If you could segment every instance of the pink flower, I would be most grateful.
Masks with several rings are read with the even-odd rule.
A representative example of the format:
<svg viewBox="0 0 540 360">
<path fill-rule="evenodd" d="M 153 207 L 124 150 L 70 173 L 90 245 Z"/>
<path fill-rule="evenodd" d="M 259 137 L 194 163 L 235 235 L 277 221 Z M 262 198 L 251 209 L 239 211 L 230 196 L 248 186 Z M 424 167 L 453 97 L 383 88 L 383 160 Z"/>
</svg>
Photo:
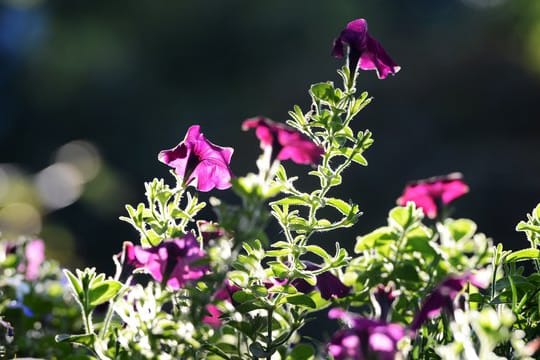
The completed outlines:
<svg viewBox="0 0 540 360">
<path fill-rule="evenodd" d="M 225 279 L 225 285 L 214 294 L 214 300 L 223 302 L 233 304 L 232 294 L 242 289 L 229 281 Z M 222 320 L 219 318 L 222 314 L 221 310 L 214 304 L 209 304 L 205 307 L 208 314 L 203 317 L 202 322 L 209 325 L 214 328 L 218 328 L 222 326 Z"/>
<path fill-rule="evenodd" d="M 364 19 L 357 19 L 348 23 L 346 27 L 335 40 L 333 46 L 332 55 L 337 58 L 343 58 L 346 53 L 344 46 L 348 46 L 349 50 L 348 57 L 349 67 L 353 75 L 357 68 L 364 70 L 376 70 L 379 79 L 385 79 L 390 74 L 395 74 L 401 69 L 389 56 L 379 42 L 369 35 L 367 21 Z"/>
<path fill-rule="evenodd" d="M 173 289 L 178 289 L 182 287 L 189 281 L 196 280 L 202 277 L 207 271 L 207 267 L 201 265 L 193 266 L 192 263 L 203 258 L 205 254 L 192 233 L 188 233 L 185 237 L 167 240 L 155 247 L 149 248 L 145 248 L 129 244 L 126 245 L 126 260 L 137 268 L 144 268 L 156 281 L 161 282 L 166 281 L 166 284 Z"/>
<path fill-rule="evenodd" d="M 420 180 L 410 183 L 406 186 L 402 195 L 397 201 L 398 205 L 405 206 L 408 201 L 414 202 L 417 207 L 421 208 L 426 216 L 432 219 L 436 218 L 439 211 L 443 205 L 446 205 L 465 194 L 469 191 L 469 187 L 463 182 L 461 173 L 454 173 L 445 176 L 433 177 L 428 179 Z"/>
<path fill-rule="evenodd" d="M 359 360 L 370 359 L 393 360 L 398 352 L 397 345 L 400 340 L 406 335 L 406 329 L 399 324 L 374 320 L 361 317 L 336 308 L 329 311 L 328 318 L 335 319 L 340 319 L 347 324 L 349 328 L 337 331 L 332 338 L 328 346 L 328 352 L 332 355 L 335 360 Z"/>
<path fill-rule="evenodd" d="M 257 137 L 261 143 L 261 148 L 269 147 L 273 148 L 273 158 L 280 160 L 291 160 L 298 164 L 316 164 L 320 162 L 324 150 L 304 135 L 292 128 L 283 124 L 276 123 L 269 119 L 264 117 L 256 117 L 245 120 L 241 126 L 244 131 L 254 128 Z"/>
<path fill-rule="evenodd" d="M 176 174 L 180 176 L 186 185 L 194 185 L 198 191 L 206 192 L 216 188 L 222 190 L 231 187 L 230 181 L 232 176 L 229 166 L 232 154 L 234 150 L 229 147 L 220 147 L 208 141 L 200 131 L 200 125 L 194 125 L 189 128 L 184 140 L 173 149 L 165 150 L 161 151 L 158 156 L 158 160 L 175 169 Z"/>
<path fill-rule="evenodd" d="M 222 319 L 221 321 L 220 317 L 222 314 L 218 307 L 216 305 L 212 304 L 208 304 L 205 308 L 208 314 L 203 317 L 202 322 L 214 328 L 218 328 L 222 326 Z"/>
<path fill-rule="evenodd" d="M 27 243 L 25 249 L 25 253 L 26 265 L 24 268 L 25 274 L 25 278 L 30 281 L 35 280 L 39 277 L 39 270 L 41 265 L 45 259 L 45 245 L 42 239 L 36 239 Z"/>
</svg>

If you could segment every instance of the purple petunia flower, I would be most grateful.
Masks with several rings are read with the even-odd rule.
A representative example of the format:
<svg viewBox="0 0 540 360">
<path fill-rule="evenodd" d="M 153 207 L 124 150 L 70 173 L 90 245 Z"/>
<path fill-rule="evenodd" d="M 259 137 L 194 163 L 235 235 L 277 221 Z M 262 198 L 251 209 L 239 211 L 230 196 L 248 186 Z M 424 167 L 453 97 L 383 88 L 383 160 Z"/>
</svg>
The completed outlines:
<svg viewBox="0 0 540 360">
<path fill-rule="evenodd" d="M 346 296 L 350 293 L 351 288 L 342 283 L 340 279 L 329 271 L 327 271 L 315 276 L 317 282 L 315 286 L 311 285 L 305 280 L 300 278 L 294 279 L 291 283 L 297 290 L 305 294 L 317 289 L 321 292 L 321 297 L 327 300 L 331 298 L 341 298 Z M 302 262 L 306 265 L 307 270 L 313 271 L 322 268 L 318 265 L 307 261 Z"/>
<path fill-rule="evenodd" d="M 360 360 L 376 358 L 382 360 L 390 360 L 394 359 L 397 352 L 397 344 L 406 334 L 406 329 L 399 324 L 380 321 L 364 318 L 347 312 L 341 309 L 331 309 L 328 315 L 330 319 L 340 319 L 346 323 L 349 328 L 340 330 L 335 333 L 328 346 L 328 353 L 332 355 L 335 360 Z"/>
<path fill-rule="evenodd" d="M 273 158 L 280 160 L 291 160 L 298 164 L 316 164 L 320 162 L 324 150 L 304 135 L 296 130 L 283 124 L 277 123 L 265 117 L 256 117 L 245 120 L 242 125 L 242 129 L 245 131 L 249 129 L 255 129 L 255 133 L 261 144 L 261 148 L 271 147 L 273 150 Z"/>
<path fill-rule="evenodd" d="M 166 281 L 166 284 L 173 289 L 178 289 L 184 286 L 186 282 L 199 279 L 207 272 L 207 267 L 199 265 L 195 266 L 191 265 L 194 262 L 203 258 L 205 254 L 192 233 L 188 233 L 186 236 L 165 241 L 155 247 L 147 248 L 128 244 L 126 248 L 126 257 L 127 261 L 137 268 L 144 268 L 156 281 L 161 282 Z"/>
<path fill-rule="evenodd" d="M 434 177 L 409 183 L 405 188 L 402 196 L 397 199 L 397 204 L 404 207 L 408 201 L 414 202 L 416 206 L 422 209 L 425 215 L 432 219 L 436 218 L 441 206 L 446 205 L 465 194 L 469 191 L 469 187 L 463 182 L 461 173 L 454 173 L 444 176 Z"/>
<path fill-rule="evenodd" d="M 357 19 L 348 23 L 346 27 L 335 40 L 333 46 L 332 55 L 337 58 L 343 58 L 346 53 L 344 46 L 348 46 L 349 50 L 348 57 L 348 62 L 351 74 L 355 73 L 357 68 L 364 70 L 376 70 L 379 79 L 385 79 L 390 74 L 395 74 L 401 69 L 390 57 L 378 41 L 369 35 L 367 21 L 364 19 Z"/>
<path fill-rule="evenodd" d="M 428 319 L 434 318 L 440 315 L 444 311 L 450 314 L 454 309 L 454 300 L 458 294 L 464 287 L 469 282 L 476 287 L 483 289 L 487 288 L 489 284 L 489 271 L 486 270 L 475 273 L 467 273 L 460 275 L 452 275 L 448 277 L 437 286 L 429 295 L 425 300 L 420 310 L 416 315 L 411 324 L 410 329 L 414 331 L 418 330 L 423 323 Z"/>
<path fill-rule="evenodd" d="M 189 128 L 184 140 L 173 149 L 165 150 L 161 151 L 158 156 L 158 160 L 175 169 L 175 173 L 181 177 L 186 185 L 194 185 L 198 191 L 207 192 L 215 188 L 222 190 L 231 187 L 230 181 L 232 176 L 229 166 L 234 149 L 227 147 L 220 147 L 208 141 L 200 131 L 200 125 L 194 125 Z"/>
<path fill-rule="evenodd" d="M 400 291 L 395 289 L 395 286 L 393 282 L 391 282 L 386 286 L 380 284 L 371 292 L 371 296 L 373 307 L 375 308 L 376 312 L 381 320 L 388 320 L 391 310 L 392 305 L 397 298 L 401 293 Z"/>
<path fill-rule="evenodd" d="M 203 241 L 203 244 L 208 244 L 210 241 L 219 239 L 227 235 L 226 231 L 217 223 L 212 222 L 204 220 L 197 220 L 196 224 Z"/>
</svg>

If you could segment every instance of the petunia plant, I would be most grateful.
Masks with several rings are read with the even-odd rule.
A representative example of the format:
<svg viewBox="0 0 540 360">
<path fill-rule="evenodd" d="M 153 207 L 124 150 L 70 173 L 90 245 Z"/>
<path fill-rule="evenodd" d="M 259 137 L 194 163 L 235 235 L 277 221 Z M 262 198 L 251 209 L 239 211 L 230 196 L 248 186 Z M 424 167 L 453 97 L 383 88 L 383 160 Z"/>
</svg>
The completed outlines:
<svg viewBox="0 0 540 360">
<path fill-rule="evenodd" d="M 72 296 L 81 316 L 76 326 L 58 329 L 58 347 L 76 344 L 82 359 L 249 359 L 284 360 L 331 359 L 338 360 L 391 359 L 532 359 L 540 347 L 540 204 L 516 228 L 528 238 L 528 248 L 509 252 L 482 233 L 471 219 L 453 217 L 455 205 L 470 189 L 459 172 L 410 182 L 397 199 L 397 205 L 389 210 L 386 222 L 374 230 L 361 225 L 362 210 L 355 199 L 341 198 L 336 190 L 351 172 L 365 169 L 370 147 L 375 143 L 371 132 L 354 122 L 361 110 L 373 100 L 367 93 L 356 90 L 361 70 L 375 70 L 381 80 L 401 70 L 378 41 L 369 34 L 366 19 L 352 20 L 337 36 L 330 53 L 346 63 L 337 71 L 342 84 L 331 81 L 315 83 L 309 90 L 311 105 L 306 111 L 295 105 L 283 123 L 259 115 L 245 120 L 240 128 L 253 132 L 260 142 L 260 152 L 253 172 L 235 177 L 230 169 L 234 149 L 209 142 L 199 125 L 192 125 L 177 146 L 159 153 L 157 159 L 170 168 L 171 182 L 158 177 L 145 184 L 146 203 L 126 206 L 127 215 L 120 218 L 134 228 L 133 238 L 125 242 L 112 257 L 117 269 L 111 277 L 93 268 L 64 271 L 64 282 Z M 43 243 L 33 239 L 17 250 L 22 259 L 8 260 L 12 248 L 6 247 L 2 269 L 9 269 L 1 280 L 16 272 L 21 283 L 34 282 L 43 277 Z M 8 304 L 24 315 L 29 311 L 23 288 L 15 286 Z M 14 327 L 4 307 L 0 316 L 0 335 L 12 342 Z M 219 191 L 232 191 L 239 198 L 235 204 L 219 200 Z M 357 226 L 357 239 L 343 239 L 338 230 Z M 313 336 L 312 320 L 317 318 L 330 324 Z M 202 209 L 209 205 L 214 211 L 214 218 L 202 218 Z M 298 176 L 289 176 L 292 163 Z M 266 231 L 271 223 L 280 230 Z"/>
</svg>

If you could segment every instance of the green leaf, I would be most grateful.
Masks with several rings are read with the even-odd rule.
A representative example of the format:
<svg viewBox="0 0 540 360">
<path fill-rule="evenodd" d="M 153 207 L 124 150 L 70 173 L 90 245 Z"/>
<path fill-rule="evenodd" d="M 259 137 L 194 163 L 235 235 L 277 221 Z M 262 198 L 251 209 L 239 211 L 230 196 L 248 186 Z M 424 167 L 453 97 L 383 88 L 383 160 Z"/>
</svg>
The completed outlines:
<svg viewBox="0 0 540 360">
<path fill-rule="evenodd" d="M 294 347 L 294 349 L 287 355 L 286 360 L 310 360 L 314 359 L 314 350 L 312 346 L 308 344 L 299 344 Z"/>
<path fill-rule="evenodd" d="M 250 292 L 249 292 L 241 290 L 242 291 L 236 291 L 232 296 L 233 300 L 239 303 L 242 303 L 255 300 L 257 298 Z"/>
<path fill-rule="evenodd" d="M 390 227 L 382 227 L 370 233 L 363 236 L 357 237 L 357 242 L 354 250 L 356 254 L 357 253 L 374 248 L 374 247 L 387 244 L 390 242 L 394 242 L 398 240 L 398 236 Z"/>
<path fill-rule="evenodd" d="M 476 224 L 472 220 L 466 219 L 456 219 L 458 220 L 448 221 L 446 225 L 452 235 L 453 239 L 457 241 L 464 239 L 469 238 L 473 236 L 477 229 Z"/>
<path fill-rule="evenodd" d="M 317 255 L 326 261 L 330 261 L 331 260 L 331 256 L 321 247 L 316 245 L 309 245 L 305 246 L 305 248 L 306 250 L 311 252 Z"/>
<path fill-rule="evenodd" d="M 418 275 L 418 271 L 415 266 L 409 263 L 405 263 L 395 268 L 394 273 L 395 276 L 399 279 L 410 282 L 420 282 L 420 279 Z"/>
<path fill-rule="evenodd" d="M 437 251 L 433 247 L 430 242 L 430 236 L 420 227 L 416 227 L 416 228 L 408 232 L 406 238 L 406 243 L 405 250 L 409 252 L 417 251 L 421 253 L 424 258 L 430 258 L 436 255 Z"/>
<path fill-rule="evenodd" d="M 530 249 L 524 249 L 512 252 L 505 257 L 505 262 L 514 262 L 528 260 L 539 260 L 540 258 L 540 250 L 538 249 L 528 248 Z"/>
<path fill-rule="evenodd" d="M 271 356 L 271 353 L 265 351 L 263 346 L 258 342 L 255 342 L 251 344 L 250 343 L 249 350 L 254 357 L 257 358 L 266 358 L 269 356 Z"/>
<path fill-rule="evenodd" d="M 318 83 L 311 86 L 310 92 L 315 99 L 325 102 L 332 105 L 336 104 L 339 100 L 335 93 L 334 86 L 332 82 L 326 82 L 322 83 Z"/>
<path fill-rule="evenodd" d="M 96 334 L 84 334 L 74 335 L 64 334 L 60 334 L 55 336 L 55 341 L 59 343 L 65 342 L 78 344 L 83 345 L 92 349 L 96 338 Z"/>
<path fill-rule="evenodd" d="M 310 206 L 309 198 L 307 195 L 303 197 L 297 196 L 290 196 L 273 202 L 269 205 L 293 205 Z"/>
<path fill-rule="evenodd" d="M 352 148 L 347 147 L 345 148 L 339 149 L 339 154 L 347 158 L 351 158 L 352 161 L 359 164 L 363 166 L 367 166 L 368 164 L 367 160 L 365 158 L 360 150 L 356 150 Z"/>
<path fill-rule="evenodd" d="M 389 214 L 389 223 L 391 224 L 393 223 L 398 225 L 401 229 L 405 229 L 409 227 L 413 220 L 411 215 L 412 212 L 409 206 L 404 207 L 396 207 L 391 210 Z"/>
<path fill-rule="evenodd" d="M 113 298 L 118 293 L 122 286 L 121 282 L 111 279 L 100 282 L 89 290 L 89 305 L 93 307 L 106 302 Z"/>
<path fill-rule="evenodd" d="M 295 305 L 307 307 L 312 308 L 316 308 L 316 303 L 308 296 L 304 294 L 297 294 L 295 295 L 287 296 L 285 299 L 286 302 Z"/>
<path fill-rule="evenodd" d="M 329 198 L 325 200 L 327 204 L 333 207 L 342 213 L 342 214 L 347 216 L 353 211 L 354 205 L 346 202 L 343 200 L 335 198 Z"/>
<path fill-rule="evenodd" d="M 82 285 L 78 278 L 71 272 L 69 270 L 65 269 L 63 271 L 69 281 L 74 294 L 77 299 L 82 302 L 83 292 Z"/>
<path fill-rule="evenodd" d="M 268 264 L 272 270 L 272 271 L 274 275 L 275 276 L 279 278 L 284 278 L 288 275 L 289 271 L 289 268 L 280 262 L 276 261 L 272 261 L 268 263 Z"/>
</svg>

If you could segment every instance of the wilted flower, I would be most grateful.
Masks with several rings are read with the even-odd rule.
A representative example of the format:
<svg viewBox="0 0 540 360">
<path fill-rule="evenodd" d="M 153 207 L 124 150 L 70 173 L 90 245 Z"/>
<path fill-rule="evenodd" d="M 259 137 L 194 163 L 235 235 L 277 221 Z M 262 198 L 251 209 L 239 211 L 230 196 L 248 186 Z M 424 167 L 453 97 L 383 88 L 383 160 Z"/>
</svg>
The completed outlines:
<svg viewBox="0 0 540 360">
<path fill-rule="evenodd" d="M 427 319 L 431 319 L 440 315 L 444 311 L 451 314 L 454 309 L 454 301 L 459 293 L 469 281 L 475 287 L 483 289 L 487 288 L 489 284 L 489 271 L 484 270 L 474 274 L 472 273 L 465 273 L 461 275 L 452 275 L 448 277 L 437 286 L 428 296 L 424 302 L 420 310 L 416 315 L 410 327 L 414 331 L 418 330 Z"/>
<path fill-rule="evenodd" d="M 416 206 L 422 209 L 426 216 L 432 219 L 436 218 L 439 211 L 443 205 L 446 205 L 465 194 L 469 191 L 469 187 L 463 182 L 461 173 L 453 173 L 445 176 L 434 177 L 409 183 L 405 188 L 401 197 L 397 199 L 398 205 L 405 206 L 408 201 L 414 202 Z"/>
<path fill-rule="evenodd" d="M 149 248 L 144 248 L 140 246 L 128 246 L 126 249 L 126 255 L 127 261 L 137 268 L 144 268 L 156 281 L 161 282 L 165 280 L 167 285 L 173 289 L 178 289 L 184 286 L 187 281 L 200 279 L 207 271 L 207 266 L 197 265 L 193 266 L 192 263 L 203 258 L 205 254 L 192 233 L 188 233 L 186 236 L 165 241 L 155 247 Z"/>
<path fill-rule="evenodd" d="M 289 159 L 298 164 L 316 164 L 320 162 L 324 150 L 307 137 L 296 130 L 286 125 L 277 123 L 265 117 L 256 117 L 245 120 L 242 125 L 242 130 L 255 129 L 256 137 L 260 140 L 262 149 L 269 147 L 272 148 L 272 157 L 281 160 L 287 160 Z"/>
<path fill-rule="evenodd" d="M 198 191 L 206 192 L 216 188 L 222 190 L 231 187 L 230 181 L 232 176 L 229 166 L 234 149 L 227 147 L 220 147 L 208 141 L 200 131 L 200 125 L 194 125 L 189 128 L 184 140 L 173 149 L 164 150 L 159 153 L 158 158 L 160 161 L 175 169 L 176 174 L 183 179 L 184 184 L 189 185 L 194 185 Z"/>
<path fill-rule="evenodd" d="M 406 329 L 399 324 L 380 321 L 364 318 L 347 312 L 341 309 L 331 309 L 328 315 L 330 319 L 340 319 L 346 323 L 349 328 L 340 330 L 334 334 L 328 346 L 328 352 L 332 355 L 335 360 L 361 360 L 368 359 L 393 360 L 398 351 L 397 346 L 398 342 L 406 335 Z"/>
<path fill-rule="evenodd" d="M 348 46 L 349 50 L 348 57 L 348 63 L 352 74 L 354 74 L 357 68 L 364 70 L 376 70 L 379 79 L 385 79 L 390 74 L 395 74 L 401 69 L 389 56 L 377 40 L 373 38 L 369 35 L 367 21 L 364 19 L 357 19 L 348 23 L 346 27 L 335 40 L 333 45 L 332 54 L 334 57 L 343 58 L 346 53 L 344 46 Z"/>
<path fill-rule="evenodd" d="M 341 298 L 346 296 L 350 293 L 351 288 L 342 283 L 340 279 L 329 271 L 327 271 L 320 274 L 316 275 L 316 285 L 311 285 L 305 280 L 300 278 L 294 279 L 291 283 L 297 290 L 303 293 L 308 293 L 317 289 L 321 292 L 321 297 L 327 300 L 334 297 L 337 298 Z M 306 265 L 307 270 L 313 271 L 322 268 L 318 265 L 307 261 L 302 262 Z"/>
</svg>

